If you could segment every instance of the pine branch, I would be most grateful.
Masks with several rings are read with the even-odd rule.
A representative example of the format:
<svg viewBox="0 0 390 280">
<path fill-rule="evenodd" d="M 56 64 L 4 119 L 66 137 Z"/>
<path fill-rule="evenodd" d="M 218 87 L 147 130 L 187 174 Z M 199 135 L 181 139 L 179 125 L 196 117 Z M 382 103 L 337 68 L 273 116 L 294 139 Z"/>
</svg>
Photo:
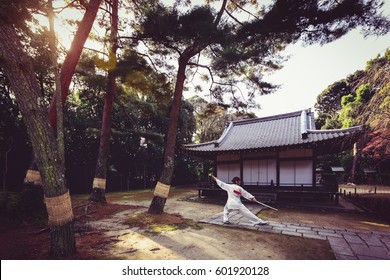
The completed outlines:
<svg viewBox="0 0 390 280">
<path fill-rule="evenodd" d="M 105 52 L 91 48 L 87 47 L 84 47 L 85 50 L 87 50 L 101 54 L 107 57 L 108 57 L 108 54 Z"/>
<path fill-rule="evenodd" d="M 250 15 L 257 19 L 259 19 L 259 17 L 258 17 L 249 11 L 245 9 L 235 1 L 233 0 L 230 1 L 235 4 L 238 8 Z"/>
<path fill-rule="evenodd" d="M 216 27 L 219 23 L 225 10 L 226 10 L 227 0 L 224 0 L 222 4 L 219 12 L 218 13 L 216 18 L 214 22 L 214 24 Z"/>
<path fill-rule="evenodd" d="M 82 6 L 87 9 L 88 9 L 89 3 L 88 3 L 84 0 L 79 0 L 81 6 Z"/>
<path fill-rule="evenodd" d="M 66 5 L 62 7 L 56 8 L 53 10 L 57 13 L 60 13 L 64 11 L 66 9 L 70 7 L 76 7 L 76 4 L 74 3 L 78 2 L 78 0 L 74 0 L 70 2 Z"/>
<path fill-rule="evenodd" d="M 206 65 L 199 64 L 199 63 L 190 62 L 186 65 L 191 66 L 199 67 L 207 69 L 210 75 L 210 76 L 212 83 L 210 86 L 209 90 L 211 91 L 212 87 L 215 82 L 214 80 L 214 76 L 210 67 Z"/>
<path fill-rule="evenodd" d="M 226 9 L 226 13 L 237 23 L 242 26 L 243 26 L 243 23 L 242 23 L 235 17 L 227 10 Z"/>
</svg>

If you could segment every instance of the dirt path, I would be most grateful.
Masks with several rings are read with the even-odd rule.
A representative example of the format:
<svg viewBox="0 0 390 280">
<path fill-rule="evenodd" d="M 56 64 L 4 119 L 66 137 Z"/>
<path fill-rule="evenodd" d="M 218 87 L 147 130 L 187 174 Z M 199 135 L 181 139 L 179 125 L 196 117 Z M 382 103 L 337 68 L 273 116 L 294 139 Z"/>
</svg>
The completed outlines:
<svg viewBox="0 0 390 280">
<path fill-rule="evenodd" d="M 264 260 L 269 259 L 283 260 L 290 259 L 300 260 L 307 259 L 334 259 L 333 251 L 327 241 L 213 225 L 201 223 L 201 220 L 222 212 L 224 202 L 216 203 L 196 202 L 197 191 L 189 189 L 173 189 L 168 199 L 162 215 L 151 215 L 146 212 L 153 195 L 151 191 L 136 193 L 107 194 L 109 204 L 102 206 L 90 206 L 86 215 L 84 205 L 89 203 L 85 197 L 73 198 L 73 206 L 76 213 L 76 241 L 78 252 L 72 259 L 113 259 L 164 260 L 233 259 L 237 260 L 256 259 Z M 330 227 L 349 228 L 390 232 L 390 226 L 376 218 L 364 213 L 338 211 L 322 209 L 306 210 L 278 205 L 279 212 L 264 210 L 259 214 L 264 220 L 320 225 Z M 0 259 L 49 259 L 49 232 L 44 229 L 44 225 L 25 224 L 17 228 L 5 227 L 0 232 Z"/>
<path fill-rule="evenodd" d="M 157 233 L 141 227 L 130 228 L 122 223 L 127 218 L 132 215 L 145 215 L 150 201 L 151 194 L 141 198 L 136 196 L 117 201 L 119 203 L 142 206 L 137 212 L 127 211 L 115 215 L 106 221 L 92 222 L 93 228 L 102 229 L 112 228 L 105 234 L 115 240 L 109 248 L 110 258 L 127 259 L 263 259 L 335 259 L 332 251 L 327 241 L 304 238 L 268 233 L 263 233 L 247 230 L 224 227 L 198 223 L 199 221 L 222 211 L 224 204 L 199 203 L 187 198 L 195 198 L 197 193 L 191 190 L 185 191 L 181 190 L 173 194 L 168 200 L 164 209 L 166 213 L 183 217 L 197 223 L 197 227 L 189 227 L 174 230 L 164 229 Z M 276 212 L 267 210 L 260 213 L 261 217 L 268 220 L 295 222 L 342 228 L 366 229 L 390 232 L 390 226 L 363 213 L 351 213 L 340 211 L 308 210 L 286 208 Z"/>
<path fill-rule="evenodd" d="M 327 242 L 320 240 L 298 238 L 276 234 L 266 233 L 217 226 L 205 224 L 199 224 L 195 227 L 189 227 L 182 229 L 166 230 L 156 233 L 144 228 L 129 228 L 121 223 L 128 217 L 138 213 L 145 214 L 146 208 L 136 211 L 125 211 L 117 214 L 109 219 L 90 223 L 95 229 L 108 230 L 105 234 L 115 241 L 109 247 L 109 258 L 120 259 L 168 260 L 181 259 L 197 260 L 204 259 L 280 259 L 335 259 Z M 167 203 L 165 210 L 173 214 L 177 214 L 177 209 L 182 209 L 181 216 L 187 219 L 198 221 L 209 215 L 215 214 L 221 211 L 221 205 L 203 204 L 173 199 Z"/>
</svg>

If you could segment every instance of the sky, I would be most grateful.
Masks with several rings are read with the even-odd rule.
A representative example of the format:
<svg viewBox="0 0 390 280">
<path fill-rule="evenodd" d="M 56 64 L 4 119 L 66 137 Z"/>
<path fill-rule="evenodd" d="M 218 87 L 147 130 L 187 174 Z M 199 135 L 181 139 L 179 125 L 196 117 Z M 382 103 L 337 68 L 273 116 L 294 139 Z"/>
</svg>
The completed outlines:
<svg viewBox="0 0 390 280">
<path fill-rule="evenodd" d="M 318 45 L 303 47 L 301 43 L 290 46 L 285 50 L 284 54 L 291 56 L 282 69 L 267 77 L 266 80 L 282 86 L 274 94 L 258 97 L 257 102 L 262 108 L 255 113 L 259 117 L 291 112 L 309 108 L 313 110 L 318 95 L 331 84 L 346 77 L 358 70 L 364 70 L 367 61 L 375 57 L 379 54 L 383 55 L 386 49 L 390 47 L 390 33 L 384 36 L 364 38 L 358 30 L 354 30 L 343 37 L 331 43 L 322 46 Z M 383 10 L 385 15 L 390 15 L 390 0 L 386 0 Z"/>
</svg>

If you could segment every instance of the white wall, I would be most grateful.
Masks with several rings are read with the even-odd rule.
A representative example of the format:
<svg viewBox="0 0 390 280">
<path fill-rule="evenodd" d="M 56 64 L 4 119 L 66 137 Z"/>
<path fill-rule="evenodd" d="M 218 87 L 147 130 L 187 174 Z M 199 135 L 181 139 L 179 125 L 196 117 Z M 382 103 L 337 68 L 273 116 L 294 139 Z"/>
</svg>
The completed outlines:
<svg viewBox="0 0 390 280">
<path fill-rule="evenodd" d="M 291 160 L 286 161 L 280 161 L 280 185 L 283 186 L 289 185 L 295 186 L 293 185 L 299 186 L 304 185 L 312 186 L 313 176 L 313 160 Z"/>
<path fill-rule="evenodd" d="M 217 166 L 217 177 L 221 180 L 227 183 L 231 183 L 231 180 L 235 177 L 240 177 L 240 163 L 219 163 Z"/>
<path fill-rule="evenodd" d="M 301 161 L 296 161 L 295 166 L 296 177 L 296 181 L 295 183 L 299 185 L 302 184 L 308 184 L 312 185 L 313 179 L 313 161 L 309 160 L 299 160 Z"/>
<path fill-rule="evenodd" d="M 295 161 L 283 161 L 281 162 L 280 163 L 280 184 L 281 186 L 294 184 L 295 182 Z"/>
<path fill-rule="evenodd" d="M 279 153 L 280 159 L 280 186 L 313 186 L 313 160 L 309 158 L 313 156 L 313 149 L 293 149 L 291 150 L 282 151 Z M 241 179 L 245 185 L 252 185 L 269 186 L 272 180 L 275 185 L 277 184 L 277 163 L 276 152 L 258 153 L 243 154 L 243 176 Z M 240 160 L 240 156 L 236 154 L 217 155 L 217 174 L 218 178 L 225 182 L 230 183 L 233 177 L 237 176 L 240 177 L 240 163 L 237 161 Z M 258 159 L 259 156 L 272 157 L 267 159 Z M 228 163 L 223 163 L 225 161 Z"/>
<path fill-rule="evenodd" d="M 242 180 L 245 185 L 270 185 L 272 179 L 275 185 L 276 183 L 276 172 L 277 174 L 276 165 L 276 159 L 266 159 L 262 160 L 243 160 L 243 176 Z"/>
</svg>

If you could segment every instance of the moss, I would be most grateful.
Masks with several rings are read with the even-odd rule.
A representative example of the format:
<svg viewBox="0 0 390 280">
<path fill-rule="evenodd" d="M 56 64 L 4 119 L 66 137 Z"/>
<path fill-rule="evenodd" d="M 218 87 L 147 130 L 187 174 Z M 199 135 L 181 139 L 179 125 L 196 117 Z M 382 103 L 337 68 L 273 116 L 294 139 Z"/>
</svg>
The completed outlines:
<svg viewBox="0 0 390 280">
<path fill-rule="evenodd" d="M 178 226 L 176 224 L 173 224 L 169 225 L 164 225 L 152 226 L 151 225 L 150 230 L 155 233 L 160 233 L 166 231 L 174 231 L 178 229 Z"/>
<path fill-rule="evenodd" d="M 172 231 L 180 229 L 185 229 L 189 227 L 193 229 L 199 230 L 203 228 L 191 220 L 184 219 L 179 215 L 174 215 L 165 213 L 158 215 L 147 213 L 140 213 L 131 216 L 124 222 L 131 227 L 139 227 L 145 229 L 149 232 L 154 233 L 160 233 L 164 231 Z"/>
</svg>

